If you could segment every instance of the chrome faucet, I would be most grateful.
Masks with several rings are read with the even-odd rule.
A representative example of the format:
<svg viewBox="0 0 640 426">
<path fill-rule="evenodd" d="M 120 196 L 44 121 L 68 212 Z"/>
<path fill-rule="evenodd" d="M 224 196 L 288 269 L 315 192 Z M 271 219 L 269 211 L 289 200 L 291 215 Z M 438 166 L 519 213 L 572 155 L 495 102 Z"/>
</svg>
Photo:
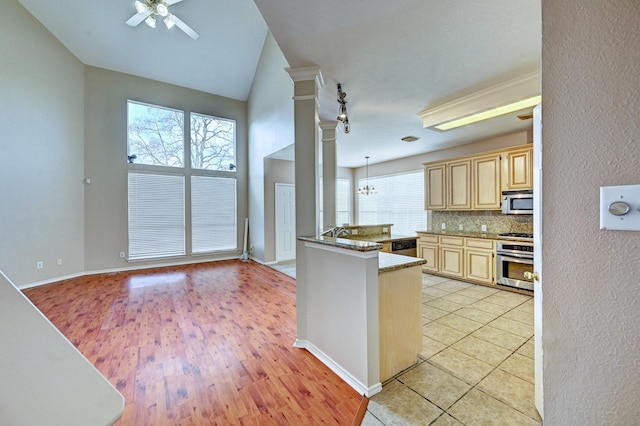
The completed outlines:
<svg viewBox="0 0 640 426">
<path fill-rule="evenodd" d="M 342 227 L 340 227 L 336 226 L 328 229 L 319 234 L 321 235 L 319 236 L 328 236 L 334 238 L 338 238 L 343 235 L 350 235 L 350 234 L 349 230 Z"/>
</svg>

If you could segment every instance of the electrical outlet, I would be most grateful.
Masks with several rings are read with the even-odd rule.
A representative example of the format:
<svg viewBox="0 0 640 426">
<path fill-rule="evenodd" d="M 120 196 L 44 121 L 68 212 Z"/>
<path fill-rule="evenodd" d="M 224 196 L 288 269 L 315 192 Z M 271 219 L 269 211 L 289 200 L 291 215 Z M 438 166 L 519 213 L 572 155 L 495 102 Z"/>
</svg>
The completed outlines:
<svg viewBox="0 0 640 426">
<path fill-rule="evenodd" d="M 121 258 L 125 258 L 125 252 L 123 251 L 119 253 L 119 257 Z"/>
<path fill-rule="evenodd" d="M 353 234 L 351 235 L 358 235 L 358 229 L 352 229 L 351 233 Z"/>
<path fill-rule="evenodd" d="M 462 231 L 463 229 L 463 224 L 459 224 L 458 229 L 458 230 Z"/>
<path fill-rule="evenodd" d="M 442 223 L 441 225 L 441 229 L 444 230 L 446 229 L 446 223 Z"/>
<path fill-rule="evenodd" d="M 62 264 L 62 259 L 60 258 L 58 258 L 56 262 L 57 266 L 61 266 Z"/>
<path fill-rule="evenodd" d="M 482 226 L 481 224 L 481 230 L 482 232 L 486 232 L 487 230 L 487 226 L 483 224 Z"/>
<path fill-rule="evenodd" d="M 383 227 L 382 229 L 382 233 L 384 234 L 388 233 L 388 227 Z"/>
<path fill-rule="evenodd" d="M 43 263 L 42 261 L 38 261 L 36 265 L 37 269 L 43 269 Z"/>
</svg>

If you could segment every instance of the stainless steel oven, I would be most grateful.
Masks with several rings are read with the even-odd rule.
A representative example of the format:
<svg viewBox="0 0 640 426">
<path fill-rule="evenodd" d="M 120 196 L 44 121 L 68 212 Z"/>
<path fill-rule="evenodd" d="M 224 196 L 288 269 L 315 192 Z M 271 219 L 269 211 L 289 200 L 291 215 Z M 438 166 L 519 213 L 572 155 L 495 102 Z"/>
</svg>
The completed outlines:
<svg viewBox="0 0 640 426">
<path fill-rule="evenodd" d="M 525 272 L 533 272 L 533 243 L 529 242 L 513 241 L 498 241 L 496 248 L 496 283 L 500 285 L 518 288 L 533 291 L 534 287 L 533 281 L 524 277 Z"/>
</svg>

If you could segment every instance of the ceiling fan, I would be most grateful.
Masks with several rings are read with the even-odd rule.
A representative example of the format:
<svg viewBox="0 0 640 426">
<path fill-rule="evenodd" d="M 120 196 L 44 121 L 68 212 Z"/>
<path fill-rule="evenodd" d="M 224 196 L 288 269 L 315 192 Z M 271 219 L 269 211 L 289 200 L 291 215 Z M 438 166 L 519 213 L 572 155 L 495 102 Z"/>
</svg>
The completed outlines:
<svg viewBox="0 0 640 426">
<path fill-rule="evenodd" d="M 183 31 L 194 40 L 199 39 L 199 34 L 190 27 L 179 18 L 168 11 L 170 6 L 183 0 L 135 0 L 134 5 L 137 13 L 127 20 L 125 24 L 135 27 L 144 21 L 149 27 L 156 28 L 156 18 L 161 18 L 169 30 L 175 25 Z"/>
</svg>

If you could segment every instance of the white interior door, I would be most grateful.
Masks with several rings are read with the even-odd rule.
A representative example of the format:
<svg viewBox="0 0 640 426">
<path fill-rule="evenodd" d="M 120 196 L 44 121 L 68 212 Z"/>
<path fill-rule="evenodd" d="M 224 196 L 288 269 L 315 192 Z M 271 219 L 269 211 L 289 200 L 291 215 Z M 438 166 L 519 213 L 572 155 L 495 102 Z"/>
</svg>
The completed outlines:
<svg viewBox="0 0 640 426">
<path fill-rule="evenodd" d="M 542 247 L 542 154 L 542 115 L 541 113 L 542 105 L 540 104 L 534 108 L 533 127 L 533 155 L 534 163 L 533 167 L 534 191 L 534 213 L 533 217 L 534 235 L 534 273 L 537 273 L 537 277 L 534 281 L 534 348 L 535 352 L 534 356 L 535 378 L 535 405 L 540 415 L 544 420 L 543 399 L 543 350 L 542 346 L 543 334 L 543 329 L 542 325 L 543 319 L 542 313 L 543 301 L 542 278 L 542 258 L 543 254 Z"/>
<path fill-rule="evenodd" d="M 276 226 L 276 261 L 279 262 L 296 259 L 296 242 L 295 201 L 295 185 L 289 184 L 275 183 L 275 206 L 276 210 L 275 214 Z"/>
</svg>

